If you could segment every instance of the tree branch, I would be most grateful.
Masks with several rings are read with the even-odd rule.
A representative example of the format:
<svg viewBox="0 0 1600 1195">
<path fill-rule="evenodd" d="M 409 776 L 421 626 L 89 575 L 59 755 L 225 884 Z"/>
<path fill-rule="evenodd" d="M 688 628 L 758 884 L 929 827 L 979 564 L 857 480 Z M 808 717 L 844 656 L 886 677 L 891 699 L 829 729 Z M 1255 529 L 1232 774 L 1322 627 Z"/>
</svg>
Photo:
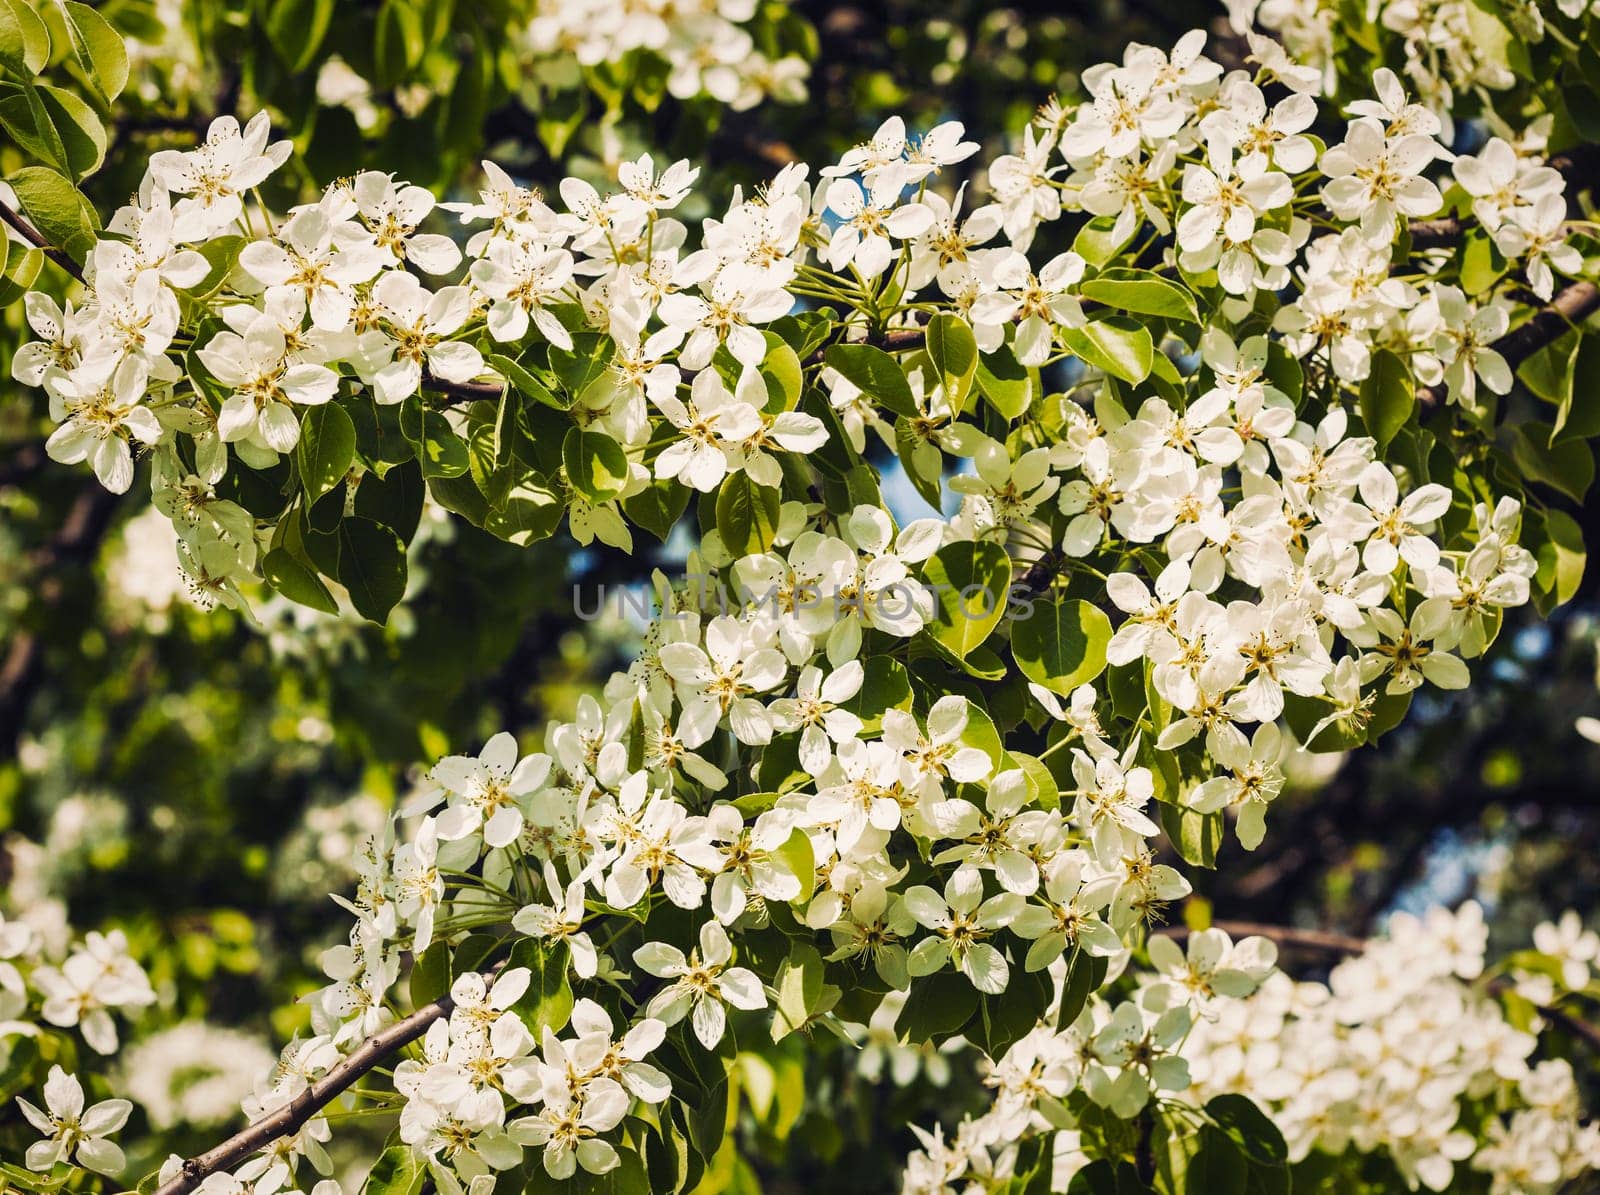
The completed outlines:
<svg viewBox="0 0 1600 1195">
<path fill-rule="evenodd" d="M 56 247 L 28 220 L 5 204 L 0 202 L 0 219 L 74 278 L 81 283 L 85 281 L 84 273 L 78 263 L 63 250 Z"/>
<path fill-rule="evenodd" d="M 152 1195 L 189 1195 L 210 1175 L 233 1167 L 271 1142 L 297 1132 L 315 1114 L 387 1058 L 424 1034 L 434 1022 L 449 1015 L 455 1005 L 448 993 L 365 1040 L 342 1061 L 276 1111 L 253 1122 L 248 1127 L 200 1155 L 184 1161 L 178 1174 L 157 1188 Z"/>
<path fill-rule="evenodd" d="M 430 372 L 425 371 L 421 382 L 422 388 L 445 398 L 445 405 L 485 400 L 498 403 L 505 387 L 502 383 L 472 381 L 463 383 L 448 382 L 435 376 Z"/>
</svg>

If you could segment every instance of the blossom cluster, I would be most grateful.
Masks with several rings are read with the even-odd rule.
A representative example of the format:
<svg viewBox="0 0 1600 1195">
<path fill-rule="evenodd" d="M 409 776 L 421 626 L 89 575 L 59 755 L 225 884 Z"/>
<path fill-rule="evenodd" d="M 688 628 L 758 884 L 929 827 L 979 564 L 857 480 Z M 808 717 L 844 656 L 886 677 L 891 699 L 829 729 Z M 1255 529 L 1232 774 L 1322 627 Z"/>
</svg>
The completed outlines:
<svg viewBox="0 0 1600 1195">
<path fill-rule="evenodd" d="M 25 918 L 0 919 L 0 1022 L 16 1022 L 35 1006 L 38 1020 L 63 1029 L 76 1028 L 93 1051 L 105 1056 L 116 1052 L 119 1040 L 113 1013 L 132 1015 L 155 1001 L 155 994 L 143 969 L 129 956 L 127 940 L 122 931 L 91 932 L 68 950 L 56 951 L 43 933 Z"/>
<path fill-rule="evenodd" d="M 698 180 L 692 163 L 626 162 L 611 193 L 566 177 L 556 206 L 493 166 L 477 201 L 445 203 L 384 173 L 366 172 L 275 218 L 252 193 L 289 155 L 262 118 L 218 121 L 197 150 L 161 152 L 94 252 L 81 307 L 28 298 L 38 341 L 17 356 L 17 376 L 50 394 L 56 459 L 89 462 L 113 490 L 133 482 L 132 443 L 148 448 L 156 504 L 173 518 L 195 587 L 237 603 L 263 555 L 299 525 L 262 523 L 218 488 L 231 473 L 297 458 L 314 409 L 356 395 L 468 436 L 471 413 L 417 396 L 496 393 L 490 364 L 548 396 L 578 454 L 535 483 L 558 493 L 575 538 L 632 547 L 623 502 L 659 485 L 708 494 L 737 480 L 773 492 L 806 456 L 880 436 L 937 484 L 948 455 L 963 463 L 957 514 L 898 523 L 871 487 L 832 503 L 787 486 L 759 551 L 717 527 L 689 561 L 750 600 L 717 610 L 659 581 L 665 606 L 637 659 L 526 755 L 509 732 L 443 761 L 362 854 L 349 943 L 329 953 L 311 1025 L 246 1109 L 252 1119 L 283 1106 L 385 1022 L 403 958 L 493 926 L 513 948 L 496 973 L 456 978 L 453 1008 L 396 1074 L 403 1137 L 451 1195 L 539 1150 L 552 1177 L 616 1168 L 628 1107 L 667 1102 L 673 1087 L 651 1056 L 680 1042 L 714 1051 L 735 1023 L 793 1016 L 744 952 L 781 921 L 896 993 L 950 971 L 984 998 L 1007 993 L 1019 976 L 1062 978 L 1072 957 L 1120 959 L 1190 882 L 1156 855 L 1164 819 L 1195 816 L 1257 847 L 1287 752 L 1319 741 L 1364 742 L 1375 709 L 1427 684 L 1457 690 L 1535 574 L 1515 498 L 1476 502 L 1380 456 L 1376 428 L 1356 425 L 1346 399 L 1378 351 L 1403 353 L 1463 403 L 1510 380 L 1489 342 L 1506 313 L 1396 259 L 1402 222 L 1438 213 L 1439 124 L 1386 74 L 1326 151 L 1310 140 L 1316 79 L 1273 67 L 1296 91 L 1269 104 L 1259 76 L 1222 70 L 1196 35 L 1084 73 L 1087 103 L 1048 109 L 988 171 L 989 200 L 966 214 L 937 178 L 978 151 L 953 121 L 914 137 L 896 119 L 816 176 L 799 162 L 703 225 L 698 249 L 673 214 Z M 1165 978 L 1120 1003 L 1092 1002 L 1068 1035 L 1030 1035 L 1016 1074 L 1044 1067 L 1120 1118 L 1192 1082 L 1183 1052 L 1215 1000 L 1253 992 L 1273 962 L 1266 944 L 1195 934 L 1186 955 L 1151 945 Z M 1027 654 L 1022 626 L 965 625 L 918 584 L 980 553 L 1105 595 L 1103 658 L 1080 684 Z M 918 313 L 966 330 L 975 348 L 1097 388 L 1090 403 L 1035 392 L 998 423 L 967 417 L 978 397 L 928 346 L 902 364 L 868 342 L 916 330 Z M 933 656 L 978 674 L 1009 638 L 1043 749 L 960 693 L 932 692 L 905 666 Z M 1174 235 L 1160 271 L 1130 282 L 1073 248 L 1036 264 L 1029 251 L 1065 213 L 1098 218 L 1112 242 Z M 309 1168 L 325 1175 L 328 1121 L 317 1117 L 212 1186 L 272 1195 Z M 815 376 L 825 396 L 801 410 L 780 376 L 814 367 L 771 328 L 822 300 L 850 312 Z M 1160 295 L 1163 343 L 1106 322 L 1087 288 L 1097 280 Z M 1479 219 L 1527 232 L 1562 180 L 1539 174 L 1511 198 L 1487 186 Z M 1556 242 L 1508 234 L 1500 246 L 1537 273 L 1575 268 Z M 578 1000 L 552 1024 L 526 1007 L 547 966 Z M 625 1018 L 602 1000 L 629 975 L 653 993 Z M 1192 345 L 1181 337 L 1200 276 L 1215 299 Z M 1328 401 L 1309 405 L 1280 365 L 1292 355 Z M 1139 670 L 1134 702 L 1113 692 L 1105 665 Z M 894 377 L 853 369 L 849 349 L 877 351 Z M 582 477 L 586 443 L 616 468 Z M 465 245 L 439 231 L 439 209 L 463 225 Z M 1255 307 L 1292 293 L 1265 327 Z"/>
<path fill-rule="evenodd" d="M 9 917 L 0 912 L 0 1056 L 11 1066 L 22 1060 L 16 1052 L 28 1040 L 53 1031 L 76 1032 L 95 1055 L 108 1056 L 117 1052 L 121 1039 L 114 1015 L 133 1020 L 157 998 L 144 969 L 129 955 L 127 938 L 121 930 L 91 931 L 78 940 L 66 922 L 64 906 L 46 893 L 46 850 L 12 835 L 4 845 L 12 871 L 4 894 L 19 905 Z M 47 1174 L 60 1162 L 108 1175 L 118 1175 L 125 1164 L 122 1150 L 109 1138 L 123 1127 L 133 1107 L 129 1099 L 115 1098 L 88 1104 L 80 1081 L 58 1065 L 51 1065 L 37 1102 L 19 1097 L 14 1104 L 39 1137 L 27 1149 L 24 1159 L 28 1169 Z"/>
<path fill-rule="evenodd" d="M 533 80 L 545 85 L 566 83 L 576 67 L 591 67 L 619 61 L 641 49 L 661 58 L 667 65 L 666 90 L 681 101 L 706 96 L 739 112 L 770 98 L 791 104 L 804 99 L 809 64 L 796 54 L 773 59 L 762 53 L 746 27 L 757 12 L 757 0 L 579 0 L 541 0 L 516 43 Z"/>
<path fill-rule="evenodd" d="M 540 92 L 563 92 L 585 87 L 584 70 L 647 56 L 663 64 L 665 90 L 678 100 L 711 99 L 740 111 L 767 100 L 793 104 L 804 100 L 810 65 L 800 54 L 765 55 L 750 31 L 758 7 L 754 0 L 584 0 L 580 3 L 543 0 L 529 6 L 526 21 L 511 24 L 503 33 L 505 50 L 514 57 L 530 112 L 541 110 Z M 215 86 L 193 27 L 185 21 L 182 0 L 155 0 L 149 28 L 162 30 L 162 40 L 125 39 L 136 92 L 144 102 L 159 103 L 164 93 L 208 98 Z M 324 59 L 316 74 L 315 93 L 320 105 L 347 109 L 363 131 L 379 127 L 389 102 L 402 114 L 414 117 L 442 94 L 424 72 L 385 93 L 336 53 Z"/>
<path fill-rule="evenodd" d="M 1506 41 L 1513 36 L 1534 44 L 1544 40 L 1556 13 L 1568 20 L 1580 20 L 1589 6 L 1587 0 L 1559 0 L 1548 6 L 1535 3 L 1504 5 L 1491 18 L 1462 0 L 1380 0 L 1369 7 L 1369 19 L 1398 41 L 1406 77 L 1423 102 L 1453 132 L 1452 113 L 1461 99 L 1475 92 L 1509 90 L 1518 80 L 1506 50 Z M 1324 0 L 1230 0 L 1228 7 L 1231 26 L 1248 40 L 1253 51 L 1282 59 L 1285 50 L 1297 64 L 1294 77 L 1332 89 L 1338 75 L 1334 58 L 1335 32 L 1340 16 L 1337 6 Z"/>
<path fill-rule="evenodd" d="M 1061 1033 L 1044 1024 L 992 1064 L 987 1083 L 996 1092 L 993 1108 L 946 1134 L 918 1130 L 924 1145 L 908 1162 L 903 1190 L 910 1193 L 983 1190 L 1010 1177 L 1020 1139 L 1035 1133 L 1053 1134 L 1054 1190 L 1086 1162 L 1080 1132 L 1058 1106 L 1080 1086 L 1093 1099 L 1106 1082 L 1096 1071 L 1118 1019 L 1143 1027 L 1152 1080 L 1159 1073 L 1170 1099 L 1198 1106 L 1224 1093 L 1244 1094 L 1268 1111 L 1286 1140 L 1290 1163 L 1316 1152 L 1337 1156 L 1381 1153 L 1393 1162 L 1412 1189 L 1451 1190 L 1459 1163 L 1489 1175 L 1492 1192 L 1545 1195 L 1600 1167 L 1600 1126 L 1584 1121 L 1572 1065 L 1561 1057 L 1536 1057 L 1545 1020 L 1518 1023 L 1484 983 L 1487 932 L 1480 906 L 1470 901 L 1454 911 L 1435 906 L 1423 917 L 1394 914 L 1383 937 L 1333 967 L 1326 981 L 1297 981 L 1259 968 L 1272 954 L 1240 960 L 1247 946 L 1214 929 L 1191 934 L 1186 953 L 1162 936 L 1149 940 L 1150 971 L 1131 970 L 1132 999 L 1114 1007 L 1097 999 Z M 1518 995 L 1544 1004 L 1585 986 L 1600 940 L 1572 913 L 1535 929 L 1534 946 L 1560 980 L 1542 972 L 1519 980 Z M 1162 1029 L 1176 996 L 1186 1013 Z"/>
<path fill-rule="evenodd" d="M 1138 731 L 1119 744 L 1107 739 L 1098 708 L 1105 698 L 1088 684 L 1073 692 L 1070 708 L 1037 685 L 1040 708 L 1070 728 L 1070 783 L 1046 800 L 1045 779 L 1006 760 L 988 717 L 961 695 L 915 709 L 860 702 L 863 636 L 910 637 L 922 618 L 880 618 L 877 595 L 961 533 L 928 518 L 895 531 L 887 513 L 858 506 L 836 536 L 807 528 L 803 511 L 788 513 L 773 553 L 746 555 L 730 565 L 735 580 L 764 597 L 805 587 L 853 589 L 862 600 L 847 610 L 754 600 L 740 613 L 700 612 L 694 594 L 663 589 L 670 616 L 653 623 L 638 659 L 606 685 L 605 703 L 585 697 L 574 722 L 552 724 L 543 751 L 523 756 L 511 734 L 496 735 L 477 756 L 448 756 L 402 810 L 410 830 L 376 840 L 351 907 L 359 916 L 349 944 L 326 962 L 333 983 L 319 995 L 313 1020 L 316 1037 L 293 1047 L 296 1066 L 283 1068 L 287 1100 L 304 1080 L 307 1059 L 328 1063 L 381 1026 L 402 946 L 421 953 L 466 916 L 510 923 L 514 934 L 563 951 L 576 987 L 622 973 L 628 962 L 663 983 L 617 1047 L 614 1027 L 573 1023 L 574 1037 L 536 1040 L 512 1008 L 530 980 L 514 967 L 481 994 L 476 976 L 455 992 L 456 1013 L 430 1031 L 426 1063 L 405 1074 L 406 1138 L 456 1182 L 515 1163 L 523 1146 L 539 1146 L 559 1178 L 576 1166 L 602 1172 L 617 1161 L 605 1134 L 620 1123 L 625 1090 L 656 1103 L 668 1090 L 653 1083 L 648 1096 L 578 1057 L 644 1059 L 667 1029 L 687 1018 L 701 1046 L 714 1049 L 726 1031 L 730 1011 L 761 1011 L 770 1004 L 762 981 L 734 958 L 734 939 L 776 904 L 794 905 L 801 924 L 831 939 L 831 959 L 869 965 L 894 990 L 946 969 L 957 970 L 979 993 L 1006 992 L 1013 971 L 1061 971 L 1068 948 L 1111 957 L 1164 906 L 1190 891 L 1175 868 L 1154 861 L 1156 775 L 1140 761 Z M 1288 538 L 1227 537 L 1237 547 L 1206 570 L 1180 558 L 1161 571 L 1167 617 L 1140 615 L 1158 602 L 1131 573 L 1112 586 L 1131 614 L 1108 648 L 1124 659 L 1150 660 L 1175 717 L 1158 737 L 1161 750 L 1203 738 L 1218 773 L 1181 793 L 1166 794 L 1198 811 L 1237 809 L 1239 836 L 1251 847 L 1260 840 L 1265 806 L 1281 787 L 1279 725 L 1286 688 L 1362 702 L 1362 684 L 1466 683 L 1465 665 L 1436 642 L 1470 642 L 1472 616 L 1430 597 L 1408 623 L 1382 604 L 1405 552 L 1423 577 L 1442 557 L 1418 527 L 1429 520 L 1396 504 L 1391 473 L 1325 428 L 1326 460 L 1354 460 L 1341 502 L 1326 507 L 1368 529 L 1363 546 L 1345 542 L 1343 580 L 1369 600 L 1343 595 L 1309 606 L 1304 594 L 1321 594 L 1312 569 L 1303 587 L 1267 592 L 1261 605 L 1206 596 L 1229 576 L 1238 585 L 1252 574 L 1252 551 L 1279 552 L 1291 574 Z M 1106 1065 L 1086 1088 L 1119 1115 L 1132 1115 L 1173 1079 L 1129 1042 L 1152 1041 L 1169 1051 L 1188 1032 L 1189 1000 L 1179 992 L 1239 988 L 1232 980 L 1174 988 L 1174 1004 L 1125 1007 L 1097 1030 Z M 799 782 L 787 781 L 753 808 L 719 798 L 730 778 L 703 750 L 718 736 L 763 753 L 787 735 L 795 745 Z M 597 907 L 645 915 L 662 900 L 701 919 L 692 941 L 647 940 L 628 957 L 611 957 L 588 933 Z M 1232 964 L 1196 955 L 1188 965 L 1258 977 L 1271 960 L 1258 942 L 1225 951 Z M 1497 562 L 1491 572 L 1526 582 L 1521 572 L 1500 572 L 1518 551 L 1494 532 L 1489 510 L 1478 549 Z M 931 860 L 931 883 L 906 883 L 911 858 Z M 1367 501 L 1381 512 L 1362 523 L 1353 495 L 1366 476 Z M 1347 617 L 1349 653 L 1334 662 L 1335 628 Z M 1166 443 L 1128 419 L 1131 442 Z M 1260 505 L 1283 519 L 1282 498 Z"/>
</svg>

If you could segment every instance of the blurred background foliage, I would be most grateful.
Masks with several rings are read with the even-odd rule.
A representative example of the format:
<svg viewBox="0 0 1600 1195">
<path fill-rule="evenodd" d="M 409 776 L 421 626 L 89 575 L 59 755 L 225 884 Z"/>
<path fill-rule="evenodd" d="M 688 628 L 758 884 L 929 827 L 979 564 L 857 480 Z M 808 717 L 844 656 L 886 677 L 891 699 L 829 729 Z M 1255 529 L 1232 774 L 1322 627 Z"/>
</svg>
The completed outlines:
<svg viewBox="0 0 1600 1195">
<path fill-rule="evenodd" d="M 196 1038 L 192 1073 L 168 1075 L 173 1091 L 196 1084 L 222 1051 L 277 1044 L 306 1025 L 294 998 L 317 983 L 317 957 L 344 925 L 325 894 L 350 888 L 355 848 L 414 779 L 415 762 L 476 745 L 502 727 L 534 741 L 548 716 L 573 717 L 580 697 L 629 655 L 627 623 L 576 617 L 572 586 L 642 584 L 652 567 L 681 561 L 686 543 L 576 550 L 561 536 L 521 549 L 433 514 L 413 548 L 411 592 L 384 627 L 311 613 L 261 593 L 256 627 L 229 610 L 199 611 L 183 589 L 167 523 L 99 489 L 85 472 L 46 461 L 41 396 L 0 382 L 0 831 L 5 913 L 60 907 L 76 928 L 123 926 L 159 992 L 134 1041 L 194 1020 L 246 1032 L 248 1039 Z M 788 160 L 829 161 L 896 111 L 914 128 L 955 117 L 990 148 L 1052 95 L 1075 95 L 1079 71 L 1139 40 L 1167 46 L 1192 26 L 1222 27 L 1215 7 L 1190 1 L 994 4 L 978 0 L 762 3 L 748 28 L 765 56 L 809 62 L 807 103 L 767 100 L 741 111 L 705 96 L 681 100 L 666 92 L 664 65 L 641 52 L 620 66 L 581 69 L 565 54 L 533 54 L 523 33 L 545 0 L 110 0 L 98 9 L 132 43 L 130 86 L 105 112 L 107 163 L 83 185 L 97 210 L 109 211 L 135 188 L 151 151 L 192 145 L 214 115 L 268 110 L 298 151 L 266 197 L 280 208 L 314 195 L 330 177 L 386 169 L 456 199 L 472 195 L 484 156 L 549 189 L 567 172 L 599 180 L 641 151 L 702 164 L 699 197 L 757 185 Z M 1272 808 L 1270 850 L 1204 874 L 1196 896 L 1219 915 L 1369 933 L 1389 910 L 1476 895 L 1488 905 L 1497 940 L 1517 944 L 1550 909 L 1594 907 L 1600 884 L 1600 749 L 1574 731 L 1577 716 L 1596 713 L 1597 588 L 1592 577 L 1550 623 L 1525 607 L 1471 694 L 1421 698 L 1379 751 L 1320 758 Z M 713 1180 L 731 1190 L 799 1191 L 826 1177 L 864 1191 L 890 1188 L 911 1121 L 952 1123 L 984 1103 L 969 1060 L 898 1047 L 880 1030 L 860 1057 L 797 1037 L 742 1057 L 735 1087 L 748 1148 Z M 237 1104 L 143 1100 L 131 1173 L 152 1169 L 166 1151 L 202 1148 Z M 0 376 L 24 337 L 17 306 L 0 326 Z M 1594 545 L 1600 504 L 1591 494 L 1579 520 Z M 0 142 L 0 174 L 25 160 L 10 138 Z M 13 1064 L 0 1071 L 0 1098 L 26 1078 Z M 70 90 L 75 67 L 62 61 L 47 71 Z M 861 1084 L 877 1084 L 878 1098 L 844 1098 Z"/>
</svg>

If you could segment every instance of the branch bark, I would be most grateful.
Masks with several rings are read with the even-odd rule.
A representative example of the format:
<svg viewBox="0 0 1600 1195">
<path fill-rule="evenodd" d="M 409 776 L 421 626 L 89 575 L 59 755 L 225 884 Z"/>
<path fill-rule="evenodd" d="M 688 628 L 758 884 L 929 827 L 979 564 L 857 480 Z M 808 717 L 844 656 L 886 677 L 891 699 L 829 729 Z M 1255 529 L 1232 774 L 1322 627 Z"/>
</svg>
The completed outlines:
<svg viewBox="0 0 1600 1195">
<path fill-rule="evenodd" d="M 448 1016 L 455 1005 L 448 993 L 362 1042 L 345 1059 L 275 1112 L 261 1118 L 204 1153 L 183 1162 L 178 1174 L 158 1187 L 152 1195 L 189 1195 L 211 1174 L 228 1170 L 275 1140 L 294 1134 L 322 1109 L 380 1063 L 424 1034 L 434 1022 Z"/>
<path fill-rule="evenodd" d="M 86 280 L 81 267 L 69 254 L 53 245 L 30 221 L 4 203 L 0 203 L 0 219 L 36 248 L 42 250 L 45 256 L 81 283 Z"/>
</svg>

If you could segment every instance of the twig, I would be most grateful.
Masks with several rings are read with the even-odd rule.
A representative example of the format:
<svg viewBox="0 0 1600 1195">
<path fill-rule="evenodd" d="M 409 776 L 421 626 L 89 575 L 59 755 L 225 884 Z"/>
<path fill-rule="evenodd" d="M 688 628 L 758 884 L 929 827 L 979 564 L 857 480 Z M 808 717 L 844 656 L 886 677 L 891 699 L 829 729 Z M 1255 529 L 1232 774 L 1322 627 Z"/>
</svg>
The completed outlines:
<svg viewBox="0 0 1600 1195">
<path fill-rule="evenodd" d="M 505 387 L 503 383 L 481 382 L 472 381 L 463 383 L 448 382 L 437 377 L 430 372 L 424 372 L 421 385 L 424 389 L 444 397 L 446 405 L 484 400 L 498 403 Z"/>
<path fill-rule="evenodd" d="M 81 283 L 86 280 L 81 267 L 69 254 L 53 245 L 31 222 L 5 204 L 0 202 L 0 218 L 34 247 L 39 249 L 52 261 Z"/>
<path fill-rule="evenodd" d="M 1571 1014 L 1549 1005 L 1535 1004 L 1538 1013 L 1553 1024 L 1585 1042 L 1592 1049 L 1600 1053 L 1600 1028 L 1593 1025 Z M 1500 992 L 1514 987 L 1512 981 L 1504 976 L 1497 976 L 1489 982 L 1488 987 L 1491 992 Z"/>
<path fill-rule="evenodd" d="M 449 1015 L 455 1005 L 448 993 L 365 1040 L 343 1060 L 282 1107 L 200 1155 L 185 1161 L 177 1175 L 157 1188 L 153 1195 L 189 1195 L 211 1174 L 229 1169 L 273 1141 L 296 1133 L 316 1113 L 388 1057 L 423 1035 L 434 1022 Z"/>
<path fill-rule="evenodd" d="M 860 343 L 883 349 L 886 353 L 910 350 L 922 347 L 925 341 L 925 332 L 919 328 L 911 329 L 895 329 L 876 336 L 870 336 L 863 341 L 842 341 L 843 344 Z M 809 355 L 801 364 L 807 366 L 824 363 L 829 345 L 820 348 Z"/>
</svg>

